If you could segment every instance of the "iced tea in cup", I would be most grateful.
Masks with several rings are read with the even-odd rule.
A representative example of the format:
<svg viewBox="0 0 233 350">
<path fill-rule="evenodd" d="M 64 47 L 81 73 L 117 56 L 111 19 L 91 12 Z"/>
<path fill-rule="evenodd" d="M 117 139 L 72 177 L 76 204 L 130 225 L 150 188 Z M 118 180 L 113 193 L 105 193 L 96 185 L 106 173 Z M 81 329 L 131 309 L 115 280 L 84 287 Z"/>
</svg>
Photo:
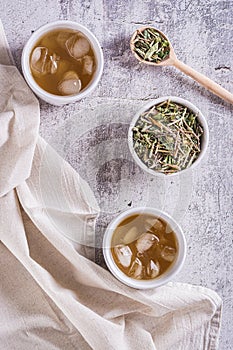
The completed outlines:
<svg viewBox="0 0 233 350">
<path fill-rule="evenodd" d="M 103 68 L 103 57 L 102 50 L 95 36 L 86 28 L 77 23 L 69 21 L 58 21 L 47 24 L 34 32 L 24 48 L 22 56 L 22 65 L 23 73 L 28 84 L 37 95 L 47 102 L 58 105 L 74 102 L 88 95 L 97 85 L 100 79 Z"/>
</svg>

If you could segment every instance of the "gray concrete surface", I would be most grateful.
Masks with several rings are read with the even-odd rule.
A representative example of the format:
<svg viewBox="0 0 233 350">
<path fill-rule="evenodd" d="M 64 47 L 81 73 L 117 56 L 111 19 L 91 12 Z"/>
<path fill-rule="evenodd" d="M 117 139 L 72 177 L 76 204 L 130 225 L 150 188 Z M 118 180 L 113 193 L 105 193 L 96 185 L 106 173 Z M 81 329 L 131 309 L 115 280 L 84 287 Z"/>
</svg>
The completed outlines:
<svg viewBox="0 0 233 350">
<path fill-rule="evenodd" d="M 95 194 L 101 209 L 96 235 L 96 262 L 104 266 L 102 255 L 99 249 L 103 232 L 110 218 L 120 211 L 131 206 L 146 205 L 162 208 L 176 218 L 184 229 L 188 244 L 188 254 L 185 266 L 175 280 L 213 288 L 223 299 L 224 304 L 220 344 L 220 350 L 228 350 L 233 348 L 233 307 L 232 200 L 232 107 L 197 84 L 173 68 L 156 68 L 140 65 L 131 54 L 129 48 L 129 39 L 134 30 L 144 24 L 152 24 L 167 33 L 180 59 L 210 77 L 233 93 L 232 39 L 233 35 L 233 1 L 205 0 L 123 1 L 103 0 L 77 1 L 59 0 L 9 1 L 1 0 L 1 17 L 16 64 L 20 69 L 20 58 L 23 46 L 33 30 L 48 22 L 60 19 L 68 19 L 76 21 L 88 27 L 98 38 L 103 48 L 105 60 L 104 72 L 100 84 L 91 96 L 80 102 L 62 107 L 51 106 L 41 101 L 41 135 L 55 147 L 89 183 Z M 147 175 L 134 164 L 127 147 L 127 127 L 134 113 L 149 100 L 166 95 L 174 95 L 188 99 L 201 109 L 208 121 L 210 132 L 210 142 L 207 156 L 199 167 L 187 175 L 165 180 Z"/>
</svg>

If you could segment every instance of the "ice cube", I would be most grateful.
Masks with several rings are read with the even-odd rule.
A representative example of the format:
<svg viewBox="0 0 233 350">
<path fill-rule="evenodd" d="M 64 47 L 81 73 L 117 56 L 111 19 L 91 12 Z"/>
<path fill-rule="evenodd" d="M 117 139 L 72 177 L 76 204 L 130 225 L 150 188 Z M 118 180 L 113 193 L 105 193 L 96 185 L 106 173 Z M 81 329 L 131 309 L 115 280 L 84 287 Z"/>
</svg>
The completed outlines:
<svg viewBox="0 0 233 350">
<path fill-rule="evenodd" d="M 150 233 L 144 233 L 138 238 L 136 243 L 136 247 L 139 253 L 143 254 L 146 251 L 150 249 L 153 245 L 158 243 L 159 242 L 159 238 L 155 235 Z"/>
<path fill-rule="evenodd" d="M 129 246 L 121 244 L 114 247 L 114 251 L 120 264 L 124 267 L 129 267 L 131 262 L 132 252 Z"/>
<path fill-rule="evenodd" d="M 133 262 L 130 268 L 129 273 L 130 277 L 137 279 L 142 279 L 143 277 L 143 272 L 144 268 L 142 263 L 140 259 L 137 256 Z"/>
<path fill-rule="evenodd" d="M 173 232 L 172 228 L 171 227 L 168 223 L 166 226 L 165 233 L 168 234 Z"/>
<path fill-rule="evenodd" d="M 136 227 L 134 226 L 130 228 L 126 234 L 123 239 L 123 242 L 126 244 L 128 244 L 136 240 L 138 232 Z"/>
<path fill-rule="evenodd" d="M 73 95 L 78 93 L 81 89 L 81 81 L 78 76 L 76 72 L 72 71 L 68 71 L 63 75 L 63 79 L 58 83 L 58 88 L 59 92 L 63 95 Z"/>
<path fill-rule="evenodd" d="M 59 56 L 57 56 L 55 52 L 51 55 L 48 54 L 48 49 L 45 47 L 37 47 L 33 50 L 31 58 L 31 68 L 33 72 L 37 75 L 41 75 L 52 74 L 56 73 L 58 66 Z"/>
<path fill-rule="evenodd" d="M 45 47 L 37 47 L 33 50 L 31 58 L 31 66 L 32 70 L 42 75 L 46 74 L 45 67 L 48 54 L 48 49 Z"/>
<path fill-rule="evenodd" d="M 94 63 L 93 58 L 90 56 L 84 56 L 83 59 L 83 74 L 90 75 L 93 73 Z"/>
<path fill-rule="evenodd" d="M 146 269 L 147 273 L 147 274 L 150 278 L 154 278 L 158 276 L 159 275 L 160 269 L 159 263 L 157 260 L 156 262 L 152 260 L 150 260 L 148 264 Z"/>
<path fill-rule="evenodd" d="M 68 39 L 65 44 L 67 51 L 69 54 L 69 55 L 78 60 L 88 54 L 88 53 L 90 49 L 90 45 L 87 39 L 83 37 L 78 34 L 75 34 Z"/>
<path fill-rule="evenodd" d="M 160 232 L 164 230 L 164 226 L 162 222 L 158 219 L 149 218 L 147 219 L 146 219 L 145 223 L 145 227 L 146 231 L 152 231 L 152 232 L 156 231 Z"/>
<path fill-rule="evenodd" d="M 56 72 L 58 68 L 59 55 L 58 57 L 55 52 L 54 54 L 53 52 L 53 54 L 49 56 L 49 60 L 50 60 L 47 65 L 47 72 L 52 74 L 56 73 Z"/>
<path fill-rule="evenodd" d="M 162 258 L 167 261 L 171 262 L 174 261 L 174 260 L 176 256 L 176 249 L 172 247 L 166 246 L 162 249 L 161 254 Z"/>
<path fill-rule="evenodd" d="M 73 33 L 64 31 L 61 31 L 56 38 L 57 43 L 58 43 L 61 48 L 65 48 L 66 47 L 66 43 L 68 39 L 72 36 L 73 36 Z"/>
</svg>

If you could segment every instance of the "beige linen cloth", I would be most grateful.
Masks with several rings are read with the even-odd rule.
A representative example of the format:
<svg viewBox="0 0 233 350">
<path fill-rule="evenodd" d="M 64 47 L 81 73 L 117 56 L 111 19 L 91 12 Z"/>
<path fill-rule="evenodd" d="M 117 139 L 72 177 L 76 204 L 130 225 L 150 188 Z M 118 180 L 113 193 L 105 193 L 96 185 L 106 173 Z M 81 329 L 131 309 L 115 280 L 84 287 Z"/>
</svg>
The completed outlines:
<svg viewBox="0 0 233 350">
<path fill-rule="evenodd" d="M 94 236 L 95 217 L 98 213 L 98 207 L 88 186 L 71 167 L 52 150 L 38 134 L 39 120 L 39 104 L 17 70 L 12 64 L 11 58 L 2 27 L 0 27 L 0 82 L 1 86 L 0 107 L 0 250 L 1 257 L 0 272 L 1 289 L 0 296 L 0 350 L 74 350 L 84 350 L 88 349 L 101 350 L 148 350 L 152 349 L 165 350 L 212 350 L 217 349 L 221 314 L 221 300 L 216 293 L 208 289 L 179 283 L 171 283 L 156 289 L 145 291 L 134 290 L 118 282 L 109 272 L 98 266 L 80 254 L 70 240 L 64 237 L 59 223 L 77 225 L 77 238 L 82 243 L 89 242 Z M 41 192 L 41 186 L 47 186 L 45 192 L 57 193 L 45 208 Z M 48 151 L 52 153 L 53 165 L 42 162 L 43 154 Z M 59 200 L 60 196 L 69 204 L 70 211 L 64 210 Z M 40 183 L 41 170 L 47 182 Z M 62 184 L 62 194 L 58 183 Z"/>
</svg>

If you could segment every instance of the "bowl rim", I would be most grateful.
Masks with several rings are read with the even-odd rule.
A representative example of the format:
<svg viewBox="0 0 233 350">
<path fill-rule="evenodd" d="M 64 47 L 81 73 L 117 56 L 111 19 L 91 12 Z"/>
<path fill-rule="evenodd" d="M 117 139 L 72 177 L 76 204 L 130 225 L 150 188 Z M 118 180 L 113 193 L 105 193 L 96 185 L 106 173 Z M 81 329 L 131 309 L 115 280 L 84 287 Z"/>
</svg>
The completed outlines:
<svg viewBox="0 0 233 350">
<path fill-rule="evenodd" d="M 141 289 L 146 289 L 155 288 L 165 284 L 171 280 L 181 269 L 184 263 L 186 257 L 187 247 L 186 239 L 182 229 L 178 223 L 168 214 L 162 210 L 150 207 L 137 207 L 129 209 L 122 212 L 113 219 L 109 224 L 106 229 L 104 234 L 102 248 L 105 261 L 107 266 L 110 271 L 118 280 L 132 288 Z M 159 277 L 154 279 L 148 280 L 137 280 L 129 277 L 122 272 L 117 266 L 112 256 L 110 248 L 111 244 L 112 237 L 114 230 L 117 226 L 122 221 L 133 214 L 141 214 L 143 213 L 150 214 L 158 218 L 159 217 L 169 224 L 174 231 L 177 239 L 179 248 L 178 251 L 178 255 L 173 265 L 163 274 Z"/>
<path fill-rule="evenodd" d="M 174 96 L 164 96 L 153 100 L 149 102 L 139 109 L 133 117 L 130 124 L 128 131 L 128 144 L 130 152 L 137 165 L 141 167 L 145 171 L 150 174 L 154 176 L 167 177 L 177 176 L 185 173 L 196 167 L 201 161 L 205 155 L 208 147 L 209 141 L 209 130 L 208 125 L 206 119 L 200 109 L 193 104 L 189 101 L 180 97 Z M 186 168 L 175 173 L 169 174 L 165 174 L 148 168 L 141 160 L 138 156 L 134 149 L 133 144 L 132 129 L 135 125 L 136 122 L 141 114 L 146 111 L 151 107 L 165 101 L 170 100 L 174 102 L 178 103 L 187 107 L 191 110 L 197 115 L 200 122 L 203 128 L 203 131 L 201 151 L 197 159 L 192 163 L 190 167 Z"/>
<path fill-rule="evenodd" d="M 74 102 L 83 98 L 90 93 L 95 89 L 101 77 L 103 70 L 104 63 L 103 52 L 98 40 L 92 32 L 88 28 L 77 22 L 72 21 L 68 20 L 57 20 L 46 24 L 41 26 L 33 32 L 25 44 L 22 52 L 21 59 L 22 72 L 26 81 L 32 90 L 40 97 L 45 100 L 50 100 L 54 102 L 54 103 L 63 104 Z M 31 51 L 33 47 L 43 34 L 59 28 L 64 29 L 66 28 L 80 31 L 87 37 L 91 44 L 94 52 L 97 64 L 96 70 L 92 79 L 88 85 L 78 94 L 65 96 L 61 95 L 56 95 L 48 92 L 40 87 L 34 79 L 31 72 L 29 61 Z"/>
</svg>

